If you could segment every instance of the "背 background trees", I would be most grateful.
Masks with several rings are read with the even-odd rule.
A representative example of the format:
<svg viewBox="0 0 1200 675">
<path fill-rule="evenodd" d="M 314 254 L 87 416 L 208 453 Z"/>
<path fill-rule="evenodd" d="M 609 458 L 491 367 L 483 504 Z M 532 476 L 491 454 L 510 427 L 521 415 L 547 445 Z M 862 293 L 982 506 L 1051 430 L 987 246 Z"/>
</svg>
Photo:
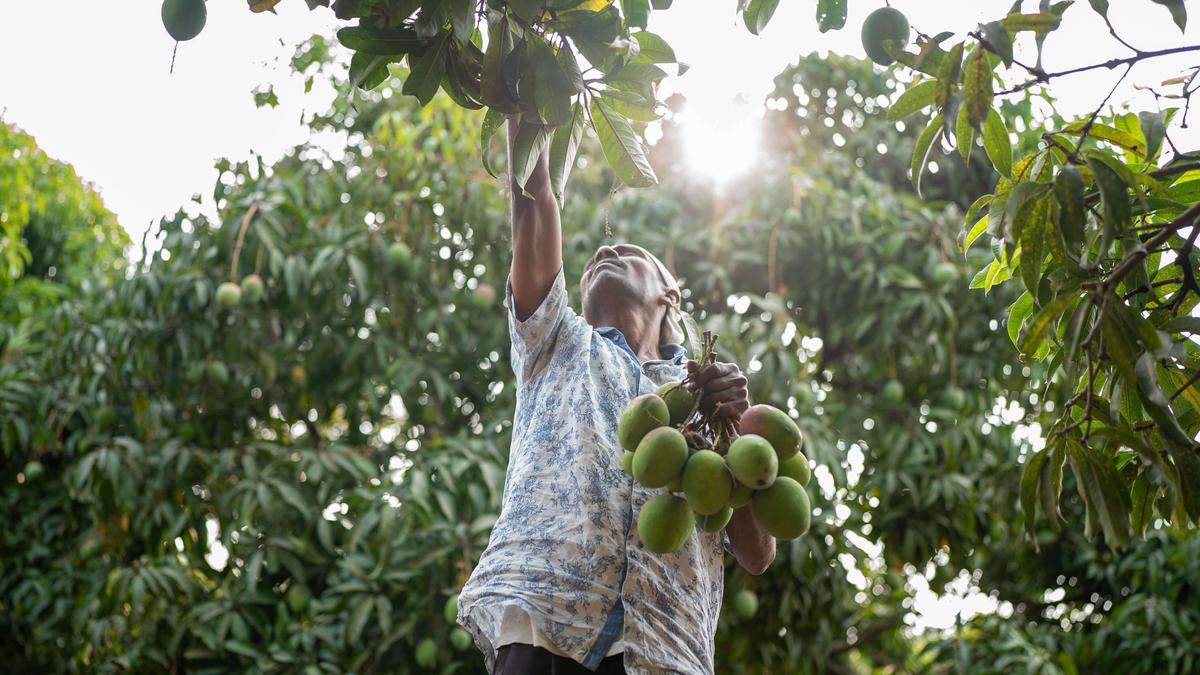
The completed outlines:
<svg viewBox="0 0 1200 675">
<path fill-rule="evenodd" d="M 673 115 L 686 101 L 657 102 L 653 83 L 678 66 L 669 47 L 645 35 L 647 3 L 407 3 L 339 0 L 332 8 L 349 23 L 340 42 L 316 36 L 288 64 L 299 78 L 330 78 L 344 94 L 308 124 L 327 141 L 299 146 L 277 163 L 219 161 L 212 220 L 190 205 L 162 221 L 141 256 L 123 257 L 128 239 L 91 189 L 13 124 L 0 126 L 0 247 L 6 271 L 0 296 L 0 508 L 7 523 L 0 541 L 0 652 L 17 672 L 483 672 L 476 650 L 442 616 L 483 548 L 499 508 L 514 401 L 503 302 L 508 256 L 504 149 L 488 142 L 507 114 L 524 119 L 514 172 L 549 147 L 564 200 L 565 258 L 569 275 L 601 243 L 627 239 L 654 249 L 683 280 L 686 309 L 749 374 L 754 398 L 785 404 L 804 430 L 814 467 L 813 535 L 790 544 L 761 578 L 728 567 L 728 598 L 717 636 L 719 672 L 1190 672 L 1196 668 L 1196 518 L 1194 347 L 1195 156 L 1170 142 L 1171 98 L 1158 111 L 1100 112 L 1076 121 L 1055 114 L 1051 71 L 1008 54 L 1012 40 L 1038 42 L 1078 12 L 1104 11 L 1105 2 L 1020 8 L 973 33 L 878 44 L 901 63 L 890 72 L 850 57 L 805 55 L 778 76 L 767 110 L 760 170 L 720 192 L 689 171 Z M 926 628 L 917 609 L 925 587 L 986 596 L 992 609 L 942 631 Z M 222 304 L 216 290 L 255 274 L 263 281 L 263 295 Z M 762 29 L 775 3 L 753 1 L 740 9 L 747 28 Z M 817 2 L 822 28 L 842 28 L 845 3 Z M 1146 2 L 1168 32 L 1184 5 Z M 661 125 L 657 144 L 640 141 L 642 124 Z"/>
</svg>

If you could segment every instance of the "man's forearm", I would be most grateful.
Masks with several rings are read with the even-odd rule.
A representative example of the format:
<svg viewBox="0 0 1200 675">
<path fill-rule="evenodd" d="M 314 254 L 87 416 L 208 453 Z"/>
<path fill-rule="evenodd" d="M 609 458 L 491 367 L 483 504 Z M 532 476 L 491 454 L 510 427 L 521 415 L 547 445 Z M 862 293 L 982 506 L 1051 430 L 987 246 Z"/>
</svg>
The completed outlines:
<svg viewBox="0 0 1200 675">
<path fill-rule="evenodd" d="M 513 148 L 520 125 L 511 117 L 508 122 L 512 225 L 512 247 L 513 255 L 511 279 L 517 319 L 524 320 L 530 317 L 546 296 L 562 264 L 560 213 L 551 187 L 547 153 L 543 151 L 533 172 L 523 186 L 518 184 L 512 169 Z"/>
<path fill-rule="evenodd" d="M 740 565 L 752 575 L 761 575 L 775 559 L 776 545 L 775 538 L 759 525 L 753 514 L 751 505 L 748 504 L 735 510 L 726 529 L 734 555 Z"/>
</svg>

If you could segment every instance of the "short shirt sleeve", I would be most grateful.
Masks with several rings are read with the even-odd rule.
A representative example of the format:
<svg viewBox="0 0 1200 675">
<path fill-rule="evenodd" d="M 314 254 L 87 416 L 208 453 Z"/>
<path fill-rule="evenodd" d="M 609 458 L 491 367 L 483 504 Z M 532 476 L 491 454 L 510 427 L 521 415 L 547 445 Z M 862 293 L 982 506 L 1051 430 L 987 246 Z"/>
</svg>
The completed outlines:
<svg viewBox="0 0 1200 675">
<path fill-rule="evenodd" d="M 561 267 L 546 296 L 533 314 L 523 321 L 517 319 L 510 276 L 506 285 L 509 326 L 512 345 L 511 360 L 518 382 L 529 381 L 545 368 L 553 354 L 562 327 L 569 321 L 573 314 L 568 302 L 564 273 Z"/>
</svg>

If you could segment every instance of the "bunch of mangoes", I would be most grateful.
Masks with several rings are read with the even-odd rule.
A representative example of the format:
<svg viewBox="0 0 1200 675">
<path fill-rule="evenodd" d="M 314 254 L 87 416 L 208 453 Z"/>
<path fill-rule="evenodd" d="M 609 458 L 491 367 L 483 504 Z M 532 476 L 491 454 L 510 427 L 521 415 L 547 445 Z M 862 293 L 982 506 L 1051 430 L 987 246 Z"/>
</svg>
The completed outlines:
<svg viewBox="0 0 1200 675">
<path fill-rule="evenodd" d="M 623 411 L 617 427 L 618 442 L 624 450 L 623 467 L 643 487 L 664 490 L 644 504 L 638 516 L 638 533 L 646 549 L 662 554 L 679 550 L 696 526 L 706 532 L 719 532 L 729 523 L 735 509 L 750 505 L 758 523 L 777 539 L 791 540 L 805 534 L 810 526 L 811 506 L 805 487 L 812 477 L 808 462 L 802 451 L 804 439 L 799 427 L 784 411 L 769 405 L 753 405 L 741 417 L 735 433 L 724 435 L 714 444 L 700 431 L 707 426 L 704 419 L 688 424 L 697 414 L 696 395 L 683 383 L 667 383 L 653 393 L 634 398 Z"/>
</svg>

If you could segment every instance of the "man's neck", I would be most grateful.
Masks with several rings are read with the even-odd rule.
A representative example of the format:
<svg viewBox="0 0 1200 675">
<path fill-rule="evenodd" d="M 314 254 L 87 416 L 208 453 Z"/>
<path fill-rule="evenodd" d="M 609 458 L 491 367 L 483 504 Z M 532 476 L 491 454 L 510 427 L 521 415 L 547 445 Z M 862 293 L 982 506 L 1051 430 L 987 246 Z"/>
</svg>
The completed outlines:
<svg viewBox="0 0 1200 675">
<path fill-rule="evenodd" d="M 659 349 L 660 329 L 660 321 L 648 321 L 645 317 L 624 314 L 616 316 L 597 316 L 593 326 L 611 326 L 620 331 L 640 363 L 661 358 Z"/>
</svg>

